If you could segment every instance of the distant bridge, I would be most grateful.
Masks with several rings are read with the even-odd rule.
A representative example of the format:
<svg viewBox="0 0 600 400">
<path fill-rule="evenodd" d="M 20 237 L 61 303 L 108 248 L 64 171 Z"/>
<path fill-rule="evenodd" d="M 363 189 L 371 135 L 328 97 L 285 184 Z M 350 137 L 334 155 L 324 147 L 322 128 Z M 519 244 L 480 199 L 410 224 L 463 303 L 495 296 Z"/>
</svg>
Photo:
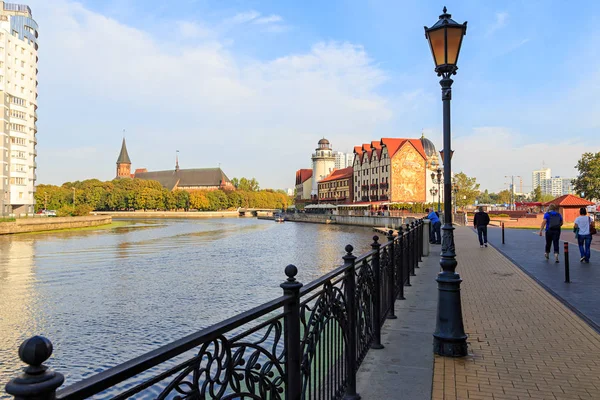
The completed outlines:
<svg viewBox="0 0 600 400">
<path fill-rule="evenodd" d="M 277 212 L 278 212 L 282 211 L 280 209 L 258 208 L 243 208 L 239 207 L 237 211 L 238 211 L 240 217 L 251 216 L 257 216 L 260 214 L 258 213 L 265 215 L 272 215 Z"/>
</svg>

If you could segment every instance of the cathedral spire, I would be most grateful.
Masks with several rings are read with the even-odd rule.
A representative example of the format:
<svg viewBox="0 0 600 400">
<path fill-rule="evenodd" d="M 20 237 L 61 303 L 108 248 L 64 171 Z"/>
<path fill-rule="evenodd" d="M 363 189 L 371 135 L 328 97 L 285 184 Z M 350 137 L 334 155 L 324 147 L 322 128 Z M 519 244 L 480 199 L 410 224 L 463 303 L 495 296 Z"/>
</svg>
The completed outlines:
<svg viewBox="0 0 600 400">
<path fill-rule="evenodd" d="M 121 150 L 119 156 L 117 160 L 117 164 L 131 164 L 131 161 L 128 154 L 126 146 L 125 138 L 123 138 Z"/>
<path fill-rule="evenodd" d="M 116 163 L 117 165 L 117 171 L 116 178 L 131 178 L 131 161 L 128 154 L 126 146 L 125 138 L 123 138 L 121 150 Z"/>
<path fill-rule="evenodd" d="M 175 171 L 179 171 L 178 156 L 179 150 L 176 150 L 176 162 Z"/>
</svg>

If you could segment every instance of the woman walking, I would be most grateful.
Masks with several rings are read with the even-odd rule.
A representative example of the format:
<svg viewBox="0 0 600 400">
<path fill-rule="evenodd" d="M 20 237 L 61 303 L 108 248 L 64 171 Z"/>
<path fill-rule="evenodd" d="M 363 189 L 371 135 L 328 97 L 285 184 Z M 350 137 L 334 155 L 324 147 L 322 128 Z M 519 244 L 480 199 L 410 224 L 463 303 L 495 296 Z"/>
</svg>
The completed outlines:
<svg viewBox="0 0 600 400">
<path fill-rule="evenodd" d="M 559 264 L 559 242 L 561 231 L 561 227 L 563 224 L 563 219 L 561 214 L 557 212 L 557 207 L 555 204 L 551 204 L 548 211 L 544 215 L 542 224 L 539 233 L 540 237 L 545 227 L 545 236 L 546 240 L 545 251 L 545 258 L 549 259 L 550 246 L 553 245 L 555 262 Z"/>
<path fill-rule="evenodd" d="M 590 228 L 592 223 L 591 218 L 587 215 L 586 208 L 582 207 L 580 210 L 580 216 L 575 219 L 574 229 L 576 229 L 579 248 L 581 257 L 580 262 L 589 263 L 590 255 L 590 247 L 592 239 L 592 236 Z"/>
</svg>

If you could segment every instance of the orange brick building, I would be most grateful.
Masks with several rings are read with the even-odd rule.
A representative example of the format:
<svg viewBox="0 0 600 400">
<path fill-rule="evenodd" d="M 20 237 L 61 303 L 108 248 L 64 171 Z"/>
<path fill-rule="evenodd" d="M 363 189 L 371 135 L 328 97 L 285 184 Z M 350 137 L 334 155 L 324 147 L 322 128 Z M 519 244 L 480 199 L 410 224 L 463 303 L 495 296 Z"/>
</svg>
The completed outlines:
<svg viewBox="0 0 600 400">
<path fill-rule="evenodd" d="M 559 213 L 562 214 L 564 222 L 573 222 L 580 215 L 579 212 L 580 208 L 592 205 L 594 205 L 594 203 L 573 195 L 572 194 L 568 194 L 559 197 L 551 201 L 543 204 L 547 206 L 554 204 L 559 207 Z"/>
<path fill-rule="evenodd" d="M 348 167 L 343 169 L 335 170 L 328 176 L 324 179 L 318 182 L 318 201 L 321 203 L 346 204 L 352 202 L 353 196 L 352 190 L 353 186 L 353 167 Z"/>
</svg>

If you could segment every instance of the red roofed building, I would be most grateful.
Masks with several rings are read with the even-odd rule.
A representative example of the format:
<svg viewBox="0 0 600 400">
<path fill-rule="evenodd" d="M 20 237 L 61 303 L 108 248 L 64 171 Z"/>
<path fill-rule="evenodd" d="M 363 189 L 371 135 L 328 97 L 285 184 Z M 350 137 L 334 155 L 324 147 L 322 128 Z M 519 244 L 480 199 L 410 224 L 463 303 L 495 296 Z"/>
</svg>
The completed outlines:
<svg viewBox="0 0 600 400">
<path fill-rule="evenodd" d="M 551 201 L 543 204 L 547 206 L 554 204 L 559 207 L 559 213 L 561 213 L 563 217 L 564 222 L 574 222 L 575 218 L 579 217 L 579 209 L 587 206 L 594 205 L 594 203 L 573 195 L 572 194 L 569 194 L 558 197 Z"/>
<path fill-rule="evenodd" d="M 318 201 L 321 203 L 344 204 L 351 203 L 353 198 L 353 167 L 348 167 L 343 169 L 335 170 L 327 177 L 318 182 Z"/>
<path fill-rule="evenodd" d="M 311 199 L 312 179 L 313 169 L 301 169 L 296 172 L 296 181 L 295 185 L 296 193 L 296 203 L 301 203 L 309 201 Z"/>
<path fill-rule="evenodd" d="M 420 139 L 392 138 L 384 138 L 380 140 L 354 147 L 355 158 L 353 168 L 354 193 L 353 202 L 387 201 L 392 202 L 422 203 L 426 202 L 427 178 L 427 162 L 428 156 Z"/>
</svg>

